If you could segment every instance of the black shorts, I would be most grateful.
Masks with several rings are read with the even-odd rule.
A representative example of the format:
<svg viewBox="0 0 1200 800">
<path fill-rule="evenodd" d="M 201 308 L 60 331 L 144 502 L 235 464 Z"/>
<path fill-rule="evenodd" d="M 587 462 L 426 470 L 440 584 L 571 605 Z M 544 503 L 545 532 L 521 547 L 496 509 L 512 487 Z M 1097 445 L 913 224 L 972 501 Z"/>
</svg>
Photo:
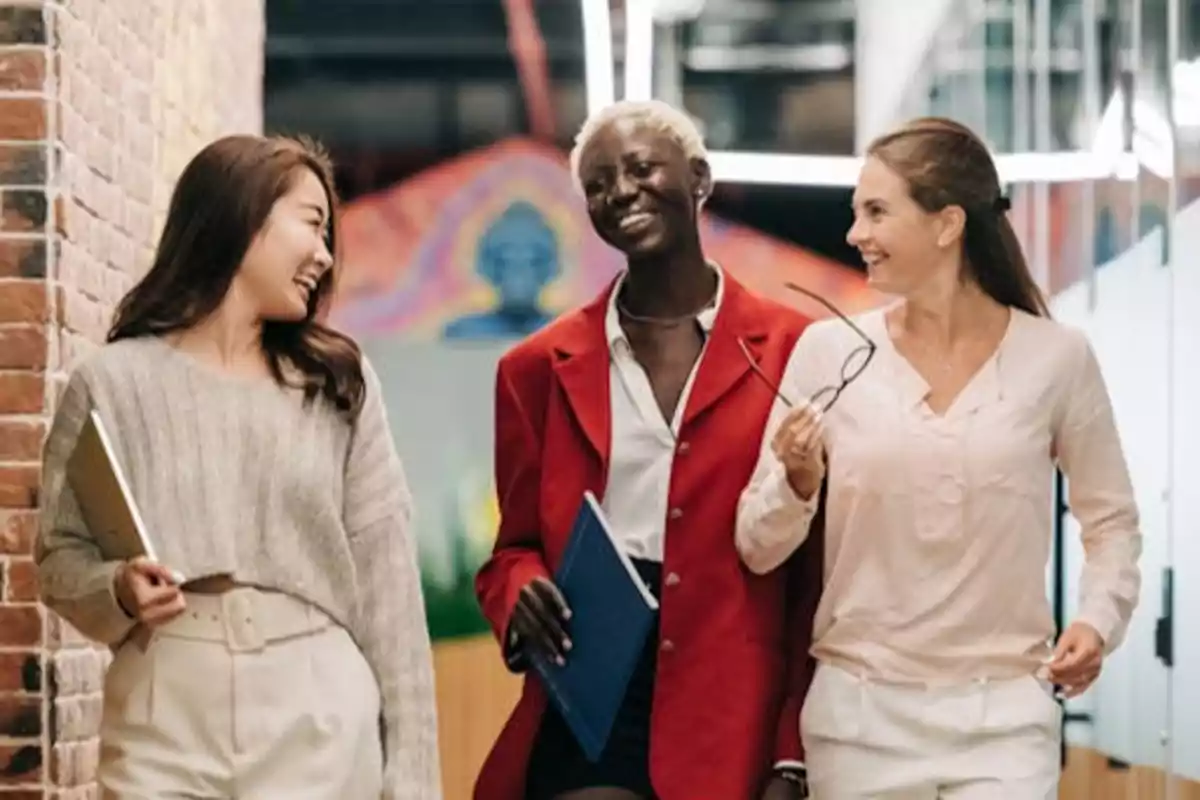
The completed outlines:
<svg viewBox="0 0 1200 800">
<path fill-rule="evenodd" d="M 526 800 L 551 800 L 564 792 L 597 787 L 620 787 L 636 792 L 649 800 L 655 797 L 649 774 L 649 747 L 650 721 L 657 660 L 658 624 L 657 617 L 648 636 L 640 659 L 634 671 L 605 748 L 597 764 L 587 760 L 566 723 L 553 705 L 549 705 L 543 715 L 528 767 Z M 660 597 L 662 567 L 660 563 L 634 559 L 634 566 L 656 598 Z"/>
</svg>

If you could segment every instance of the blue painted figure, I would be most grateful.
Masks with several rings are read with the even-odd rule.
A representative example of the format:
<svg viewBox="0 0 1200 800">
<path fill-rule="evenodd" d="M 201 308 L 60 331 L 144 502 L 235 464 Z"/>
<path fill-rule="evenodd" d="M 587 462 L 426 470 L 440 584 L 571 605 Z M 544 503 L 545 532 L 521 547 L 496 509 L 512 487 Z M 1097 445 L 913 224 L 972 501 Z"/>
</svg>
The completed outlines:
<svg viewBox="0 0 1200 800">
<path fill-rule="evenodd" d="M 561 271 L 557 236 L 538 209 L 527 201 L 515 201 L 486 229 L 479 244 L 476 267 L 478 273 L 496 289 L 497 303 L 492 310 L 462 316 L 450 322 L 442 332 L 446 339 L 483 339 L 521 337 L 535 331 L 551 319 L 551 315 L 541 308 L 540 297 L 543 290 Z"/>
</svg>

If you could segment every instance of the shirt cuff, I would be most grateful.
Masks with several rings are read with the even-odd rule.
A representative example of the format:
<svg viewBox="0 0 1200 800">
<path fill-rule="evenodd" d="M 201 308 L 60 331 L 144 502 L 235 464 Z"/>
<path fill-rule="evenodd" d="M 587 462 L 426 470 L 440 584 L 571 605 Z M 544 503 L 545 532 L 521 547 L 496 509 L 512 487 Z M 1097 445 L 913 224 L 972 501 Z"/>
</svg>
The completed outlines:
<svg viewBox="0 0 1200 800">
<path fill-rule="evenodd" d="M 774 508 L 787 510 L 805 514 L 810 517 L 815 514 L 819 501 L 820 491 L 814 491 L 811 497 L 806 500 L 800 497 L 791 484 L 782 465 L 778 465 L 772 472 L 767 489 L 770 493 L 769 505 Z"/>
<path fill-rule="evenodd" d="M 1122 637 L 1121 622 L 1115 613 L 1084 604 L 1075 620 L 1084 623 L 1090 626 L 1099 634 L 1103 644 L 1105 654 L 1109 656 L 1121 643 Z"/>
<path fill-rule="evenodd" d="M 774 769 L 779 770 L 805 770 L 806 767 L 804 762 L 796 760 L 782 760 L 775 762 Z"/>
</svg>

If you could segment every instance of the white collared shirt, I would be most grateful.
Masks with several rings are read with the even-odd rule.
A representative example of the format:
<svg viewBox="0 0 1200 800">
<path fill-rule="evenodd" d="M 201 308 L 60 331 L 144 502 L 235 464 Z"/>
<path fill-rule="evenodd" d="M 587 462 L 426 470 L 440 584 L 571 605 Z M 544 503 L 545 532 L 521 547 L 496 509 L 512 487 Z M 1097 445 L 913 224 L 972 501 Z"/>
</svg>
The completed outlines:
<svg viewBox="0 0 1200 800">
<path fill-rule="evenodd" d="M 616 536 L 630 557 L 661 562 L 664 554 L 664 535 L 669 488 L 678 432 L 696 375 L 707 345 L 707 340 L 686 381 L 669 427 L 658 406 L 648 376 L 636 357 L 621 325 L 616 301 L 625 278 L 624 273 L 615 284 L 609 297 L 605 327 L 610 356 L 610 384 L 611 438 L 607 480 L 602 507 Z M 715 267 L 718 282 L 714 302 L 697 316 L 697 322 L 706 335 L 712 329 L 723 297 L 725 281 L 721 268 Z"/>
</svg>

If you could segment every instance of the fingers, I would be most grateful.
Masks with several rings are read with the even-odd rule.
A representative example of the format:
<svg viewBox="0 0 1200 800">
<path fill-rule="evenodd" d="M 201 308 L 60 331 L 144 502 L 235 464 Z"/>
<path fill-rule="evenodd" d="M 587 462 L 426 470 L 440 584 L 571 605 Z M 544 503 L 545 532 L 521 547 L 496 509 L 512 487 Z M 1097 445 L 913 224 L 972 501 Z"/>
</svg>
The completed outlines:
<svg viewBox="0 0 1200 800">
<path fill-rule="evenodd" d="M 1083 686 L 1085 688 L 1097 679 L 1101 670 L 1101 660 L 1097 658 L 1086 660 L 1068 667 L 1056 668 L 1052 667 L 1049 671 L 1050 678 L 1054 683 L 1063 687 L 1065 691 L 1073 687 Z"/>
<path fill-rule="evenodd" d="M 149 625 L 161 624 L 177 616 L 185 608 L 185 600 L 182 590 L 172 582 L 161 580 L 161 567 L 148 561 L 138 561 L 129 563 L 126 578 L 132 598 L 136 619 Z"/>
<path fill-rule="evenodd" d="M 166 584 L 173 584 L 177 582 L 175 571 L 163 565 L 143 557 L 138 557 L 128 562 L 128 566 L 132 573 L 144 577 L 153 583 Z"/>
<path fill-rule="evenodd" d="M 143 608 L 139 621 L 151 627 L 157 626 L 169 622 L 181 614 L 186 608 L 186 602 L 184 594 L 172 586 L 173 594 L 164 596 L 161 601 Z"/>
<path fill-rule="evenodd" d="M 1057 685 L 1061 686 L 1063 695 L 1068 698 L 1075 697 L 1086 691 L 1097 679 L 1101 671 L 1103 659 L 1102 647 L 1095 637 L 1087 635 L 1086 631 L 1072 626 L 1063 634 L 1047 667 L 1048 676 Z"/>
<path fill-rule="evenodd" d="M 543 601 L 554 613 L 557 618 L 566 621 L 571 619 L 571 613 L 564 597 L 556 585 L 549 581 L 542 580 L 534 583 L 532 587 L 539 595 Z"/>
<path fill-rule="evenodd" d="M 809 403 L 804 403 L 790 410 L 782 420 L 774 436 L 774 442 L 778 444 L 792 436 L 797 428 L 811 422 L 819 420 L 820 412 Z"/>
<path fill-rule="evenodd" d="M 1100 652 L 1069 633 L 1062 637 L 1048 666 L 1049 675 L 1056 683 L 1065 684 L 1078 679 L 1089 670 L 1099 668 Z"/>
<path fill-rule="evenodd" d="M 1070 699 L 1078 696 L 1087 691 L 1098 678 L 1100 674 L 1100 669 L 1095 669 L 1087 672 L 1074 681 L 1062 684 L 1062 693 L 1064 697 Z"/>
<path fill-rule="evenodd" d="M 538 579 L 529 584 L 522 591 L 514 615 L 514 622 L 521 637 L 561 665 L 565 663 L 565 653 L 570 650 L 571 644 L 563 625 L 566 604 L 558 590 L 548 581 Z"/>
<path fill-rule="evenodd" d="M 809 403 L 792 410 L 784 419 L 772 440 L 772 449 L 775 455 L 789 467 L 796 467 L 819 455 L 822 436 L 822 416 L 818 410 Z"/>
</svg>

